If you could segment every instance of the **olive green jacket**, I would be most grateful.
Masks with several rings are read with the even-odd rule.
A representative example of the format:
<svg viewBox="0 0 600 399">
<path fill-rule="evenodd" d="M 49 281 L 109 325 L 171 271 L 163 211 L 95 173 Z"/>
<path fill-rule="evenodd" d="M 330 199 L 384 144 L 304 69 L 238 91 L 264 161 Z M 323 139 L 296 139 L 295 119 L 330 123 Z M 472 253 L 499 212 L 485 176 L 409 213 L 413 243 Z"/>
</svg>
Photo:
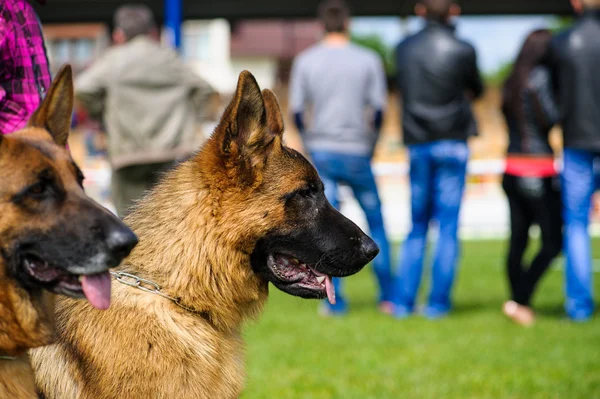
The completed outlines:
<svg viewBox="0 0 600 399">
<path fill-rule="evenodd" d="M 75 86 L 76 97 L 81 105 L 95 118 L 103 118 L 108 136 L 108 150 L 111 166 L 116 170 L 127 166 L 166 162 L 186 157 L 197 151 L 202 140 L 197 124 L 207 111 L 209 98 L 214 92 L 207 83 L 185 65 L 174 50 L 162 46 L 148 37 L 140 36 L 125 44 L 111 48 L 76 79 Z"/>
</svg>

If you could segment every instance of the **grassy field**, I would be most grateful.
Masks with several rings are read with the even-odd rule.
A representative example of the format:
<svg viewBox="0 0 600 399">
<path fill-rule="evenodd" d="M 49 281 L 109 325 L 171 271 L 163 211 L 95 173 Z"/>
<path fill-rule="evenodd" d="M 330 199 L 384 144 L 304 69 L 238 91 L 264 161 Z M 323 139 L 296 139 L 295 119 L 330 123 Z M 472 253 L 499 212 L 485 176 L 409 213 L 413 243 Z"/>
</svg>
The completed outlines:
<svg viewBox="0 0 600 399">
<path fill-rule="evenodd" d="M 324 319 L 317 316 L 317 303 L 287 296 L 272 287 L 268 306 L 261 320 L 246 328 L 248 383 L 242 399 L 277 398 L 327 399 L 464 398 L 600 398 L 600 315 L 587 324 L 573 324 L 565 319 L 562 308 L 563 294 L 562 260 L 557 261 L 554 269 L 548 273 L 535 300 L 539 320 L 533 328 L 525 329 L 512 324 L 501 315 L 500 308 L 506 296 L 503 262 L 505 250 L 504 242 L 483 242 L 463 243 L 463 260 L 455 291 L 455 312 L 445 320 L 429 321 L 419 316 L 401 322 L 377 313 L 374 304 L 375 286 L 369 270 L 347 280 L 346 291 L 350 301 L 351 313 L 345 318 Z M 595 260 L 600 258 L 600 240 L 593 244 Z M 596 277 L 596 292 L 600 292 L 600 283 Z"/>
</svg>

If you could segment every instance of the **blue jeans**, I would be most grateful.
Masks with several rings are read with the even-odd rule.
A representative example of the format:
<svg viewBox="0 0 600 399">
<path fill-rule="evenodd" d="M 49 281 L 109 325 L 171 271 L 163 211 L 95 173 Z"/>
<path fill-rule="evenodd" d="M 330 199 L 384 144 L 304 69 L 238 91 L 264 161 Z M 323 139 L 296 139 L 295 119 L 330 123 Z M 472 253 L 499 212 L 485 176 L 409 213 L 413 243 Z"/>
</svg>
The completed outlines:
<svg viewBox="0 0 600 399">
<path fill-rule="evenodd" d="M 562 176 L 563 210 L 563 216 L 565 225 L 564 236 L 564 249 L 566 257 L 566 298 L 565 309 L 570 318 L 576 320 L 585 320 L 590 318 L 594 310 L 594 306 L 592 286 L 592 265 L 590 239 L 588 230 L 591 207 L 591 199 L 595 188 L 594 161 L 600 159 L 600 154 L 584 150 L 566 148 L 564 152 L 564 167 Z"/>
<path fill-rule="evenodd" d="M 426 315 L 433 317 L 446 314 L 451 308 L 450 294 L 454 279 L 459 250 L 457 233 L 460 207 L 464 190 L 469 150 L 465 141 L 444 140 L 431 143 L 409 146 L 410 162 L 410 175 L 412 228 L 405 241 L 399 258 L 398 275 L 395 293 L 396 314 L 399 316 L 413 313 L 422 275 L 423 263 L 425 255 L 428 229 L 431 221 L 437 221 L 439 228 L 439 235 L 433 258 L 432 271 L 432 285 L 427 306 L 425 310 Z"/>
<path fill-rule="evenodd" d="M 371 158 L 367 156 L 350 155 L 338 153 L 316 151 L 311 153 L 312 160 L 324 184 L 326 197 L 335 208 L 339 209 L 339 203 L 337 189 L 337 183 L 344 183 L 351 187 L 356 198 L 365 213 L 371 236 L 380 248 L 380 253 L 373 261 L 374 270 L 380 289 L 379 301 L 390 301 L 391 288 L 391 267 L 389 243 L 387 239 L 381 209 L 381 203 L 371 165 Z M 347 305 L 342 292 L 340 279 L 334 277 L 333 281 L 336 290 L 337 302 L 335 309 L 345 310 Z"/>
</svg>

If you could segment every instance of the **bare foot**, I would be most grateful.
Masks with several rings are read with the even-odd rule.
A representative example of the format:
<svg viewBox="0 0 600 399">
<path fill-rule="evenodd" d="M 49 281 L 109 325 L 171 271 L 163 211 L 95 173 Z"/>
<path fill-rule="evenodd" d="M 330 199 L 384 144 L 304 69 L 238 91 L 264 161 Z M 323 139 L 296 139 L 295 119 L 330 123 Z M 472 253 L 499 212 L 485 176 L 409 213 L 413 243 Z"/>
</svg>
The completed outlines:
<svg viewBox="0 0 600 399">
<path fill-rule="evenodd" d="M 518 324 L 527 327 L 533 325 L 535 321 L 535 314 L 531 308 L 517 303 L 513 301 L 507 301 L 503 306 L 503 313 L 509 318 Z"/>
<path fill-rule="evenodd" d="M 379 303 L 379 311 L 384 314 L 390 315 L 393 314 L 394 310 L 394 305 L 392 302 L 388 301 L 383 301 Z"/>
</svg>

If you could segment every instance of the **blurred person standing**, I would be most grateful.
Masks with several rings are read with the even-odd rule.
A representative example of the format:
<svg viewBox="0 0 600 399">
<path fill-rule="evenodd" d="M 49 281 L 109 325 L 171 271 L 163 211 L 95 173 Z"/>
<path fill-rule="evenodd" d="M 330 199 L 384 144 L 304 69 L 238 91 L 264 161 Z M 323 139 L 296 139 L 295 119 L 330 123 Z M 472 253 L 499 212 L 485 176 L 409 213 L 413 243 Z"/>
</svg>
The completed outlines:
<svg viewBox="0 0 600 399">
<path fill-rule="evenodd" d="M 198 149 L 201 141 L 197 128 L 197 120 L 207 110 L 209 97 L 213 92 L 209 85 L 184 64 L 173 49 L 162 47 L 159 42 L 159 34 L 151 10 L 143 5 L 123 5 L 115 13 L 113 39 L 116 45 L 79 76 L 75 83 L 76 99 L 96 119 L 103 117 L 108 136 L 108 154 L 112 169 L 112 196 L 119 215 L 123 217 L 127 213 L 127 209 L 153 185 L 162 172 L 168 169 L 176 162 L 189 156 Z"/>
<path fill-rule="evenodd" d="M 585 321 L 591 318 L 594 311 L 590 238 L 588 231 L 592 196 L 595 188 L 594 177 L 594 162 L 600 160 L 600 76 L 598 69 L 600 62 L 600 0 L 571 0 L 573 7 L 581 16 L 578 22 L 570 29 L 558 35 L 553 39 L 549 54 L 549 60 L 554 71 L 557 84 L 557 94 L 561 111 L 564 142 L 562 185 L 563 215 L 565 224 L 564 239 L 564 249 L 566 257 L 566 300 L 565 307 L 568 317 L 574 321 Z"/>
<path fill-rule="evenodd" d="M 38 107 L 51 83 L 51 75 L 40 22 L 31 4 L 26 0 L 1 0 L 0 5 L 0 134 L 8 134 L 25 127 L 30 117 Z"/>
<path fill-rule="evenodd" d="M 562 227 L 560 186 L 552 149 L 549 142 L 549 133 L 560 117 L 555 100 L 551 73 L 548 67 L 542 63 L 548 51 L 553 34 L 545 29 L 532 32 L 526 39 L 503 89 L 503 109 L 509 132 L 509 144 L 503 184 L 510 205 L 511 234 L 507 264 L 507 272 L 512 299 L 504 304 L 503 313 L 517 323 L 527 326 L 534 322 L 535 316 L 531 306 L 531 299 L 538 282 L 561 250 L 562 242 Z M 529 267 L 524 267 L 523 258 L 529 241 L 529 229 L 534 224 L 540 225 L 542 245 Z"/>
<path fill-rule="evenodd" d="M 381 127 L 386 103 L 387 92 L 384 68 L 379 56 L 374 52 L 350 42 L 349 31 L 350 10 L 342 0 L 328 0 L 320 4 L 318 12 L 326 33 L 322 41 L 299 55 L 293 65 L 290 84 L 290 108 L 306 148 L 324 183 L 326 196 L 334 207 L 339 208 L 338 184 L 346 184 L 351 187 L 355 196 L 366 215 L 371 235 L 381 250 L 373 262 L 374 269 L 379 285 L 379 304 L 382 311 L 389 313 L 391 281 L 390 251 L 381 210 L 381 203 L 371 165 L 372 158 Z M 333 279 L 338 299 L 335 305 L 324 303 L 323 314 L 344 314 L 347 310 L 347 302 L 341 290 L 340 279 Z M 313 120 L 309 127 L 305 127 L 305 112 L 309 107 L 312 112 Z"/>
<path fill-rule="evenodd" d="M 439 234 L 433 258 L 431 290 L 425 312 L 426 318 L 444 317 L 451 309 L 451 294 L 459 252 L 457 232 L 460 207 L 464 190 L 469 153 L 467 138 L 476 134 L 476 126 L 469 101 L 483 94 L 483 86 L 478 69 L 474 47 L 456 38 L 451 18 L 460 14 L 460 8 L 451 0 L 421 0 L 415 7 L 416 14 L 427 20 L 423 30 L 407 38 L 399 44 L 396 50 L 398 88 L 402 98 L 404 143 L 408 147 L 410 164 L 411 212 L 412 227 L 403 245 L 399 259 L 398 276 L 395 293 L 395 305 L 394 316 L 398 318 L 409 317 L 415 310 L 415 302 L 421 280 L 429 225 L 431 221 L 436 221 L 439 227 Z"/>
</svg>

